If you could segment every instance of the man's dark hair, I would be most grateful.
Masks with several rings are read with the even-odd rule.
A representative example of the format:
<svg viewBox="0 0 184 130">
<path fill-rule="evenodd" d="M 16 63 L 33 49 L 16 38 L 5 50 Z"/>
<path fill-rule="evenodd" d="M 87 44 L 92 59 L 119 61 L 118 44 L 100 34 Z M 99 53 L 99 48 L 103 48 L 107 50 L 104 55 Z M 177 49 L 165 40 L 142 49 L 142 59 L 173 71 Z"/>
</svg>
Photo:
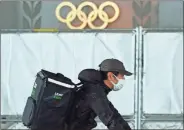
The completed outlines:
<svg viewBox="0 0 184 130">
<path fill-rule="evenodd" d="M 119 73 L 120 72 L 112 71 L 114 72 L 110 71 L 100 71 L 102 76 L 102 79 L 105 80 L 108 78 L 107 75 L 108 72 L 112 72 L 116 77 Z"/>
</svg>

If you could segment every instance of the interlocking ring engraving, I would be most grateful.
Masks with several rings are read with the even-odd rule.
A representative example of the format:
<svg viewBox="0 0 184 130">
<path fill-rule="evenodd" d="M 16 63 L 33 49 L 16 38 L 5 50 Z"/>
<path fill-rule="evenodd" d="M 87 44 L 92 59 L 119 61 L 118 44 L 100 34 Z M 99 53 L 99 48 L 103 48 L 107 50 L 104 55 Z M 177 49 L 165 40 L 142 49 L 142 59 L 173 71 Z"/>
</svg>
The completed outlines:
<svg viewBox="0 0 184 130">
<path fill-rule="evenodd" d="M 99 8 L 93 3 L 88 1 L 81 3 L 77 8 L 70 2 L 67 1 L 60 3 L 57 7 L 55 12 L 56 16 L 56 17 L 60 22 L 65 23 L 66 23 L 69 28 L 72 29 L 84 29 L 87 25 L 92 29 L 103 29 L 107 27 L 109 22 L 110 23 L 111 23 L 117 20 L 119 16 L 120 11 L 119 8 L 116 3 L 112 2 L 113 1 L 109 1 L 102 3 L 99 7 Z M 71 8 L 71 11 L 67 14 L 66 18 L 61 17 L 60 12 L 61 8 L 65 7 L 63 6 L 67 6 Z M 109 6 L 113 8 L 115 12 L 114 16 L 111 18 L 110 19 L 108 15 L 104 10 L 105 6 L 106 7 Z M 72 22 L 77 16 L 82 23 L 82 24 L 78 26 L 74 26 L 73 27 Z M 92 11 L 88 14 L 90 15 L 86 15 L 82 10 L 82 9 L 87 6 L 88 6 L 92 8 Z M 100 20 L 104 22 L 103 23 L 101 26 L 96 26 L 92 23 L 95 21 L 98 16 Z"/>
</svg>

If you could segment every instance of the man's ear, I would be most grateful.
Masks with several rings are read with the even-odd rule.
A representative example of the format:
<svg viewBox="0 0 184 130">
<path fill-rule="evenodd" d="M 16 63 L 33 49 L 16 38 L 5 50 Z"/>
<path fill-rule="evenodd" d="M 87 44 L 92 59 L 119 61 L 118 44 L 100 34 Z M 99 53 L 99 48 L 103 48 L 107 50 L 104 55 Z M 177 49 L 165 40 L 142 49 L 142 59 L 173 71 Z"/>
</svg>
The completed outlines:
<svg viewBox="0 0 184 130">
<path fill-rule="evenodd" d="M 107 76 L 109 80 L 113 80 L 114 78 L 114 76 L 112 72 L 109 72 L 108 71 Z"/>
</svg>

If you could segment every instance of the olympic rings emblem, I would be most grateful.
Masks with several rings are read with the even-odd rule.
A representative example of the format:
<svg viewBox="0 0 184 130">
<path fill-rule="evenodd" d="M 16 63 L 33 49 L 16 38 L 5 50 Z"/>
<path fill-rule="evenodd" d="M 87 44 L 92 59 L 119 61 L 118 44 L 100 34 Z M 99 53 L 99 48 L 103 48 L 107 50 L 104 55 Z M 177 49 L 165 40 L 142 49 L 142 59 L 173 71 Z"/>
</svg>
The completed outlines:
<svg viewBox="0 0 184 130">
<path fill-rule="evenodd" d="M 66 23 L 69 28 L 72 29 L 84 29 L 87 25 L 92 29 L 103 29 L 107 27 L 108 25 L 108 23 L 112 23 L 112 22 L 116 21 L 119 16 L 120 11 L 119 8 L 116 3 L 112 2 L 113 1 L 109 1 L 102 3 L 97 9 L 97 6 L 93 3 L 88 1 L 81 3 L 77 8 L 70 2 L 66 1 L 61 3 L 57 6 L 55 13 L 56 17 L 60 22 L 65 23 Z M 67 14 L 66 18 L 61 17 L 60 12 L 61 8 L 65 7 L 63 6 L 67 6 L 71 8 L 71 11 Z M 115 11 L 115 13 L 113 17 L 111 18 L 110 19 L 108 15 L 103 9 L 108 6 L 111 6 Z M 88 6 L 92 8 L 92 10 L 89 14 L 88 16 L 81 10 L 86 6 Z M 82 23 L 82 24 L 76 27 L 77 26 L 73 26 L 71 22 L 77 17 Z M 98 16 L 102 22 L 103 20 L 103 24 L 100 26 L 95 26 L 93 23 Z"/>
</svg>

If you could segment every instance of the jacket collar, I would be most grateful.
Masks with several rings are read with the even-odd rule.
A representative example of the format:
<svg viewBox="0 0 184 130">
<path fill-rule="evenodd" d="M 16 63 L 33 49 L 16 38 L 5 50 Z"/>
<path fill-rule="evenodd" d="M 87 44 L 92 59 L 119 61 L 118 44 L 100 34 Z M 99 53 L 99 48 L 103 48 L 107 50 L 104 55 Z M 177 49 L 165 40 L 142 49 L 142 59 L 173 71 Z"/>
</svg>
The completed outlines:
<svg viewBox="0 0 184 130">
<path fill-rule="evenodd" d="M 106 94 L 107 94 L 113 90 L 111 89 L 107 86 L 103 83 L 105 82 L 103 82 L 101 83 L 103 87 Z"/>
</svg>

